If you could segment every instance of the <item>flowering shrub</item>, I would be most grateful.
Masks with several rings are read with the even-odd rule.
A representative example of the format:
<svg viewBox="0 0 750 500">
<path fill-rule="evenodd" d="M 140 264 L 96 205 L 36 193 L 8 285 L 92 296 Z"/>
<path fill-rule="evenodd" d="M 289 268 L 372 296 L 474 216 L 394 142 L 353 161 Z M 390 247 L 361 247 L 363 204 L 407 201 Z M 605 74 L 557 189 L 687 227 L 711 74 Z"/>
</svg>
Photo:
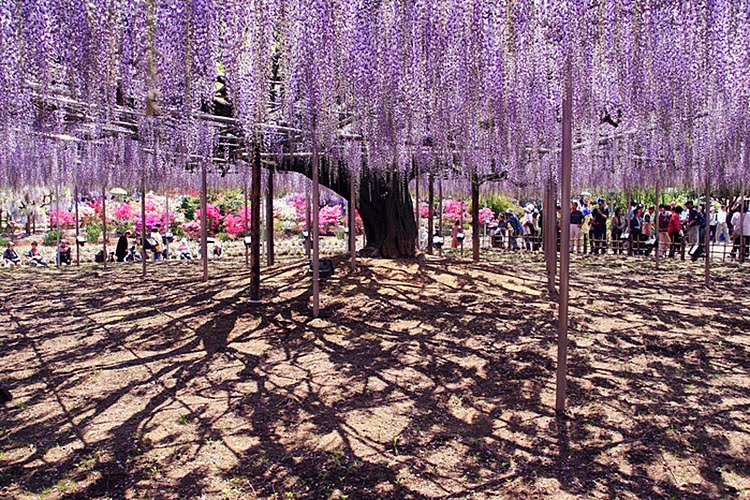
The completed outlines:
<svg viewBox="0 0 750 500">
<path fill-rule="evenodd" d="M 187 234 L 189 239 L 194 240 L 198 240 L 201 236 L 201 226 L 200 222 L 196 220 L 192 220 L 181 225 L 180 228 Z"/>
<path fill-rule="evenodd" d="M 451 221 L 467 219 L 467 215 L 463 201 L 449 200 L 444 201 L 444 210 L 445 218 Z"/>
<path fill-rule="evenodd" d="M 59 222 L 61 228 L 71 228 L 75 227 L 75 219 L 74 215 L 70 212 L 64 210 L 60 210 L 59 215 Z M 50 227 L 56 227 L 57 225 L 58 211 L 53 209 L 49 211 Z"/>
<path fill-rule="evenodd" d="M 220 227 L 223 217 L 218 208 L 208 203 L 206 207 L 208 232 L 212 234 L 216 234 L 220 231 Z M 202 209 L 197 209 L 195 213 L 196 217 L 196 220 L 201 220 L 202 216 Z"/>
<path fill-rule="evenodd" d="M 495 216 L 491 208 L 486 207 L 479 210 L 479 214 L 478 215 L 480 224 L 489 223 L 493 222 Z"/>
<path fill-rule="evenodd" d="M 320 207 L 318 224 L 319 228 L 326 233 L 329 232 L 332 226 L 341 224 L 343 215 L 342 207 L 338 205 L 332 206 L 325 206 L 321 208 Z"/>
<path fill-rule="evenodd" d="M 223 217 L 223 225 L 225 230 L 229 235 L 236 236 L 244 233 L 246 225 L 245 222 L 250 216 L 250 207 L 240 207 L 238 215 L 232 214 L 228 214 Z M 249 226 L 249 219 L 248 221 L 248 228 Z"/>
<path fill-rule="evenodd" d="M 425 219 L 429 217 L 429 206 L 427 203 L 423 202 L 419 202 L 418 207 L 419 213 L 421 218 Z M 415 212 L 416 214 L 416 209 Z"/>
</svg>

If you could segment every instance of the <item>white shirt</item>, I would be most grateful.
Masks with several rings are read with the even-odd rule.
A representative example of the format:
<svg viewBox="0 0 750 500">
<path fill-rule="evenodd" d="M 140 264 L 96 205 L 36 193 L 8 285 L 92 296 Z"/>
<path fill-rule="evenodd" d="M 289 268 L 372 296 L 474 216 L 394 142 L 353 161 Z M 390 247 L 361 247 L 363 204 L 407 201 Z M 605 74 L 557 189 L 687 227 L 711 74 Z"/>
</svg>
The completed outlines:
<svg viewBox="0 0 750 500">
<path fill-rule="evenodd" d="M 750 236 L 750 211 L 745 213 L 743 228 L 743 235 L 746 236 Z"/>
<path fill-rule="evenodd" d="M 724 210 L 720 210 L 718 213 L 717 218 L 717 223 L 722 224 L 726 223 L 727 216 L 727 212 Z"/>
</svg>

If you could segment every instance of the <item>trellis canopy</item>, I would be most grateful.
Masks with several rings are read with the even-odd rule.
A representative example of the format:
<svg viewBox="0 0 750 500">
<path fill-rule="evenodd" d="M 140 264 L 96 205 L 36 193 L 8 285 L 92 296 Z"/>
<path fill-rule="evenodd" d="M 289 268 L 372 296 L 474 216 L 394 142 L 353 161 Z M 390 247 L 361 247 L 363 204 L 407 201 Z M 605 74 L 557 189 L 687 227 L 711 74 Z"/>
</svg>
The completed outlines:
<svg viewBox="0 0 750 500">
<path fill-rule="evenodd" d="M 750 4 L 745 0 L 683 2 L 608 0 L 577 1 L 509 0 L 221 0 L 8 0 L 0 5 L 0 182 L 6 186 L 41 185 L 53 182 L 135 186 L 146 176 L 150 185 L 190 185 L 196 162 L 209 160 L 220 177 L 243 169 L 256 144 L 267 162 L 308 155 L 314 144 L 323 154 L 360 168 L 363 151 L 370 169 L 411 169 L 414 162 L 442 165 L 461 173 L 501 174 L 512 185 L 536 190 L 557 170 L 560 130 L 561 63 L 568 58 L 573 66 L 574 185 L 613 189 L 628 185 L 697 185 L 709 172 L 713 185 L 738 186 L 750 175 Z M 229 175 L 229 184 L 242 177 Z"/>
</svg>

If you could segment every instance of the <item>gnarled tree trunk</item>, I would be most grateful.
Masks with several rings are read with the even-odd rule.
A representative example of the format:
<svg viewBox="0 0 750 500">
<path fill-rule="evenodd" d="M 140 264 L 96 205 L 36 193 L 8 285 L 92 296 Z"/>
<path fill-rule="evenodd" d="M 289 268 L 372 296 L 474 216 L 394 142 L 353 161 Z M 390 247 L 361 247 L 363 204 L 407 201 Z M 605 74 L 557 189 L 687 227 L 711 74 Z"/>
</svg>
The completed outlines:
<svg viewBox="0 0 750 500">
<path fill-rule="evenodd" d="M 366 247 L 359 252 L 363 255 L 388 258 L 415 257 L 417 230 L 412 200 L 408 190 L 410 175 L 404 172 L 375 172 L 364 169 L 359 184 L 359 204 L 357 208 L 363 223 L 367 242 Z M 321 162 L 319 181 L 321 185 L 327 187 L 346 199 L 350 199 L 350 170 L 342 163 L 330 164 L 327 159 Z M 295 159 L 278 166 L 279 171 L 294 171 L 311 178 L 312 172 L 308 161 Z"/>
</svg>

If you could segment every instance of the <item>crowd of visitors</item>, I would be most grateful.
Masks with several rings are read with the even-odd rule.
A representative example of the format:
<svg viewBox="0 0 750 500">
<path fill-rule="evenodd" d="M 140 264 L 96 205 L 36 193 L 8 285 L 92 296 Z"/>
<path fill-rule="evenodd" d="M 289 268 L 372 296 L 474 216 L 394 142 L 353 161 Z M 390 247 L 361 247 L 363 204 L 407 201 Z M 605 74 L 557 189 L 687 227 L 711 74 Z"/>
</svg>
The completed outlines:
<svg viewBox="0 0 750 500">
<path fill-rule="evenodd" d="M 658 251 L 659 257 L 684 258 L 686 252 L 695 260 L 703 254 L 706 231 L 712 245 L 723 243 L 730 249 L 729 254 L 730 258 L 744 261 L 750 248 L 750 214 L 746 203 L 743 207 L 738 202 L 728 210 L 726 206 L 710 207 L 707 215 L 704 204 L 696 205 L 693 200 L 687 200 L 683 206 L 676 203 L 646 206 L 633 202 L 627 210 L 607 203 L 600 198 L 594 201 L 582 200 L 573 201 L 570 206 L 570 252 L 578 254 L 603 255 L 609 253 L 620 255 L 650 255 Z M 522 237 L 526 251 L 531 251 L 539 248 L 542 240 L 542 210 L 537 210 L 533 203 L 524 206 L 524 216 L 521 222 L 511 208 L 501 215 L 492 229 L 493 246 L 519 250 L 518 240 Z M 558 250 L 561 220 L 561 206 L 556 207 Z"/>
</svg>

